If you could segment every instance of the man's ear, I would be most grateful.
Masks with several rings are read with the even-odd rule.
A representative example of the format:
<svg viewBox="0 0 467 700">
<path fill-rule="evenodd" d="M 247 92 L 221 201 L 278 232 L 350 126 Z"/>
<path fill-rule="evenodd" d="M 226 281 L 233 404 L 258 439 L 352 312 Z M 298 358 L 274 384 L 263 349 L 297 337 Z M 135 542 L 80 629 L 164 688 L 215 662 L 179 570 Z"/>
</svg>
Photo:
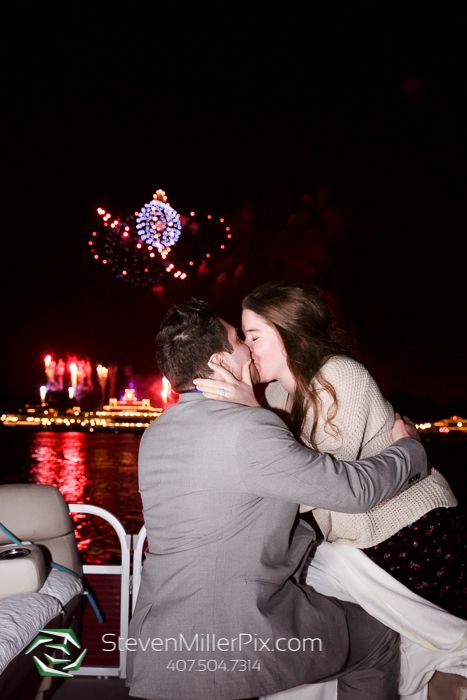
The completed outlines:
<svg viewBox="0 0 467 700">
<path fill-rule="evenodd" d="M 230 356 L 228 352 L 215 352 L 210 358 L 210 362 L 221 366 L 230 371 L 233 371 L 229 360 Z"/>
</svg>

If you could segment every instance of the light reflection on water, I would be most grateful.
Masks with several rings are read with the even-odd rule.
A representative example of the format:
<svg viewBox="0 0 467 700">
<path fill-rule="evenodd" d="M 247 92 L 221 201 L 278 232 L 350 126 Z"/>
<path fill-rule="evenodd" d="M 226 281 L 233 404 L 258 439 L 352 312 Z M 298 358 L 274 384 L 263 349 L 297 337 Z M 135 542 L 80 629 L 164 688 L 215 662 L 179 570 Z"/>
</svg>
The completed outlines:
<svg viewBox="0 0 467 700">
<path fill-rule="evenodd" d="M 0 466 L 2 483 L 35 483 L 50 484 L 58 487 L 67 502 L 90 503 L 107 509 L 119 519 L 128 533 L 137 534 L 142 525 L 141 501 L 138 491 L 137 464 L 139 440 L 131 434 L 110 434 L 67 432 L 36 432 L 14 428 L 0 428 Z M 86 561 L 92 563 L 100 561 L 112 563 L 118 562 L 119 543 L 113 529 L 95 517 L 74 515 L 79 546 Z M 459 465 L 465 464 L 467 453 L 467 440 L 445 441 L 424 439 L 424 444 L 428 451 L 429 459 L 448 479 L 462 507 L 466 507 L 467 499 L 466 481 Z"/>
<path fill-rule="evenodd" d="M 68 503 L 89 503 L 107 509 L 118 518 L 127 532 L 136 534 L 143 523 L 137 477 L 137 463 L 139 440 L 131 434 L 94 434 L 74 432 L 32 432 L 13 429 L 1 431 L 0 442 L 2 473 L 2 483 L 36 483 L 52 485 L 58 488 Z M 74 514 L 73 518 L 76 524 L 75 534 L 84 559 L 89 563 L 101 562 L 118 563 L 120 546 L 112 527 L 99 518 L 93 516 Z"/>
<path fill-rule="evenodd" d="M 33 481 L 37 483 L 57 486 L 68 503 L 82 502 L 83 494 L 88 478 L 86 466 L 86 450 L 85 446 L 86 434 L 82 433 L 36 433 L 34 437 L 32 456 L 34 461 L 31 470 Z"/>
</svg>

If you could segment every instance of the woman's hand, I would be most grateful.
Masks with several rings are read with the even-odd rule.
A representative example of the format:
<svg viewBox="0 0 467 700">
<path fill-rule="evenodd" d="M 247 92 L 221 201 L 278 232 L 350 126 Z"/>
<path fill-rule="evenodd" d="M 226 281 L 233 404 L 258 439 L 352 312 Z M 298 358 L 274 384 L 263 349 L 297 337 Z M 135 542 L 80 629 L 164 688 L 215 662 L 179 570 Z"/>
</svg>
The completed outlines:
<svg viewBox="0 0 467 700">
<path fill-rule="evenodd" d="M 395 421 L 391 431 L 392 438 L 395 442 L 402 438 L 408 437 L 417 440 L 421 442 L 421 438 L 418 432 L 414 423 L 410 419 L 405 416 L 403 418 L 399 413 L 395 413 Z"/>
<path fill-rule="evenodd" d="M 207 363 L 214 372 L 214 379 L 195 378 L 194 383 L 197 389 L 203 392 L 205 397 L 215 400 L 231 402 L 253 407 L 261 407 L 256 399 L 254 394 L 250 371 L 251 359 L 243 364 L 241 373 L 242 375 L 239 381 L 231 372 L 219 365 L 211 362 Z"/>
</svg>

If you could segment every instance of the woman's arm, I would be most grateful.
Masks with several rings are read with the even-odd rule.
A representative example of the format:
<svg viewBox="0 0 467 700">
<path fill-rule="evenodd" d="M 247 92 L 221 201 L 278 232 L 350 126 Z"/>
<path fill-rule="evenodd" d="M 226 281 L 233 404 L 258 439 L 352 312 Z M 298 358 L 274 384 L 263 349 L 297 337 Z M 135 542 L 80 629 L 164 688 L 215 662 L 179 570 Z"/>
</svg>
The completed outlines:
<svg viewBox="0 0 467 700">
<path fill-rule="evenodd" d="M 318 392 L 320 408 L 315 438 L 319 452 L 330 452 L 339 459 L 352 460 L 373 456 L 392 444 L 391 429 L 394 422 L 394 412 L 391 406 L 382 396 L 376 383 L 363 365 L 349 357 L 335 357 L 328 361 L 321 370 L 322 378 L 333 386 L 336 396 L 337 406 L 331 394 L 315 379 L 315 387 Z M 301 439 L 308 440 L 313 422 L 313 416 L 310 410 Z"/>
</svg>

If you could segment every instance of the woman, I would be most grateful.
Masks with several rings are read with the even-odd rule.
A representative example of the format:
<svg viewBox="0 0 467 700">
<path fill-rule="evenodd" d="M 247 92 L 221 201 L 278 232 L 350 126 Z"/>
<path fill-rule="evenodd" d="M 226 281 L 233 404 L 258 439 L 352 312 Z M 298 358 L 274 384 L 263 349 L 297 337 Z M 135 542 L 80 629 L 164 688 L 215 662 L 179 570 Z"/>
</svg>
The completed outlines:
<svg viewBox="0 0 467 700">
<path fill-rule="evenodd" d="M 363 365 L 356 361 L 332 319 L 322 294 L 316 288 L 277 282 L 263 285 L 247 296 L 243 303 L 242 328 L 261 382 L 268 383 L 265 405 L 280 414 L 303 443 L 317 450 L 332 453 L 339 459 L 354 460 L 375 455 L 391 444 L 390 430 L 394 421 L 394 412 Z M 314 515 L 326 540 L 360 549 L 379 566 L 420 596 L 465 620 L 465 550 L 456 500 L 447 481 L 433 468 L 431 476 L 366 514 L 351 515 L 315 509 Z M 223 374 L 227 381 L 196 380 L 198 386 L 209 398 L 221 399 L 258 406 L 249 381 L 237 382 Z"/>
</svg>

